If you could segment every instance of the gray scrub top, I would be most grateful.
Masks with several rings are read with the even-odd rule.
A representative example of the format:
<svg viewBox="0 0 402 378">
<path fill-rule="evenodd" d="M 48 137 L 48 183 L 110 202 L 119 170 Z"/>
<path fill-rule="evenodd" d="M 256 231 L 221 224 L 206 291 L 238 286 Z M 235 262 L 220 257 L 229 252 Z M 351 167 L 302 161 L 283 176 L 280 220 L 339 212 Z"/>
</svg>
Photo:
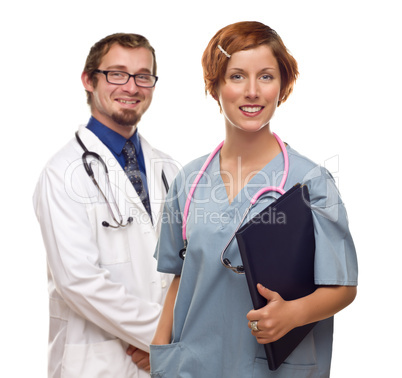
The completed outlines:
<svg viewBox="0 0 402 378">
<path fill-rule="evenodd" d="M 292 353 L 276 372 L 269 371 L 263 347 L 250 332 L 246 315 L 253 308 L 248 289 L 245 275 L 238 275 L 222 266 L 220 259 L 221 252 L 235 231 L 253 195 L 262 187 L 279 185 L 283 174 L 284 160 L 281 152 L 248 182 L 230 205 L 220 171 L 220 153 L 215 156 L 198 184 L 191 203 L 187 225 L 187 253 L 184 262 L 179 256 L 179 251 L 183 247 L 182 230 L 182 216 L 188 191 L 206 158 L 202 157 L 188 164 L 175 179 L 165 204 L 160 237 L 155 254 L 160 272 L 171 273 L 182 276 L 175 305 L 172 344 L 151 347 L 151 377 L 188 377 L 195 378 L 228 377 L 284 377 L 329 377 L 332 349 L 333 317 L 319 322 Z M 332 177 L 327 170 L 315 164 L 287 146 L 289 158 L 289 173 L 285 186 L 285 191 L 297 183 L 302 183 L 308 186 L 312 208 L 316 242 L 315 267 L 315 281 L 317 285 L 357 285 L 357 260 L 354 245 L 349 231 L 346 211 Z M 244 223 L 271 203 L 280 194 L 267 192 L 252 209 Z M 235 238 L 225 254 L 234 267 L 242 264 Z"/>
</svg>

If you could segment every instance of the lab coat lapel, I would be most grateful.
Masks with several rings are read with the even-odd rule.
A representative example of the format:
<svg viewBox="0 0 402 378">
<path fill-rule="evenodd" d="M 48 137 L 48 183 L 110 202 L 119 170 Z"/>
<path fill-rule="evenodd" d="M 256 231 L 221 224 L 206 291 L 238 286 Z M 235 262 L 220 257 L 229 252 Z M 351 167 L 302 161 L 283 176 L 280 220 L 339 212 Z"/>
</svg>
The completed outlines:
<svg viewBox="0 0 402 378">
<path fill-rule="evenodd" d="M 165 199 L 166 193 L 162 180 L 163 160 L 159 155 L 146 140 L 140 134 L 140 139 L 144 157 L 146 170 L 148 189 L 152 212 L 153 216 L 153 220 L 154 224 L 158 224 L 157 220 L 161 213 L 163 204 Z"/>
</svg>

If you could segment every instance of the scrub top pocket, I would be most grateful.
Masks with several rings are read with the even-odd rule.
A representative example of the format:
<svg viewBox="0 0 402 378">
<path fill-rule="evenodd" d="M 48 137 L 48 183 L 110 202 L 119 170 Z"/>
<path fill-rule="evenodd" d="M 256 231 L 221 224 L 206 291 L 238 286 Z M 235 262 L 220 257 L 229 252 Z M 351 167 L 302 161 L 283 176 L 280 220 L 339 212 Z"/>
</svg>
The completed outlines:
<svg viewBox="0 0 402 378">
<path fill-rule="evenodd" d="M 268 363 L 266 359 L 256 358 L 254 365 L 252 378 L 265 378 L 268 376 L 274 378 L 319 378 L 318 369 L 316 365 L 293 365 L 284 363 L 275 371 L 269 371 L 270 375 L 267 375 Z"/>
<path fill-rule="evenodd" d="M 187 378 L 196 377 L 202 369 L 202 365 L 201 362 L 196 355 L 191 352 L 186 346 L 179 342 L 179 343 L 164 345 L 150 345 L 151 378 Z"/>
</svg>

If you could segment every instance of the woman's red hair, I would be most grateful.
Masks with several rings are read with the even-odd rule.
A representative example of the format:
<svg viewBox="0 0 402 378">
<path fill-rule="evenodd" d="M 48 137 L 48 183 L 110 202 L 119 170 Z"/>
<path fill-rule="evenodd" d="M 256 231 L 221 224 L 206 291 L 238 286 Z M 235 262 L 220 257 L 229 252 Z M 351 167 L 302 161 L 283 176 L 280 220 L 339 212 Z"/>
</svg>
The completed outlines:
<svg viewBox="0 0 402 378">
<path fill-rule="evenodd" d="M 209 43 L 202 56 L 202 62 L 206 93 L 210 93 L 212 97 L 217 98 L 217 89 L 220 82 L 224 77 L 227 67 L 229 58 L 218 48 L 218 44 L 230 55 L 240 51 L 256 48 L 262 45 L 268 45 L 271 49 L 278 63 L 281 75 L 281 86 L 280 99 L 278 102 L 278 106 L 286 100 L 292 91 L 295 82 L 298 76 L 298 71 L 297 62 L 287 49 L 279 35 L 271 28 L 259 22 L 247 21 L 232 24 L 225 27 L 218 31 Z"/>
</svg>

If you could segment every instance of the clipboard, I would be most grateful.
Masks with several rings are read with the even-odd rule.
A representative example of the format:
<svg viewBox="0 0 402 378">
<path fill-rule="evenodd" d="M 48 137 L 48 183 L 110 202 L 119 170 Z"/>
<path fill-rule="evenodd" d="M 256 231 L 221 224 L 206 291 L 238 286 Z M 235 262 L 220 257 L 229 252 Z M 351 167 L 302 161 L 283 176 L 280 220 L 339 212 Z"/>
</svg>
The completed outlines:
<svg viewBox="0 0 402 378">
<path fill-rule="evenodd" d="M 278 292 L 284 300 L 293 300 L 311 294 L 317 287 L 314 282 L 314 266 L 315 244 L 314 230 L 308 189 L 306 185 L 297 184 L 289 190 L 253 218 L 236 232 L 236 237 L 244 267 L 246 277 L 254 308 L 259 309 L 267 304 L 267 300 L 258 293 L 257 282 L 271 290 Z M 264 345 L 265 352 L 267 357 L 269 369 L 275 371 L 312 329 L 316 323 L 312 323 L 293 329 L 279 340 Z"/>
</svg>

